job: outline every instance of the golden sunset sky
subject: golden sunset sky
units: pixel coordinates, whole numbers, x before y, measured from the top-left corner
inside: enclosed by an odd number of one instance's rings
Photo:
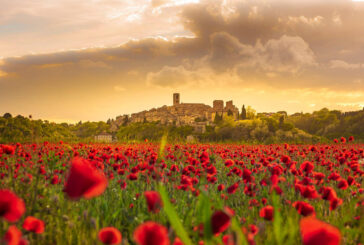
[[[0,114],[7,112],[59,122],[68,122],[104,120],[121,115],[172,104],[172,92],[180,92],[182,102],[199,102],[211,105],[214,99],[232,100],[240,109],[243,104],[251,106],[259,112],[285,110],[290,113],[299,112],[311,112],[325,107],[346,111],[363,109],[364,105],[364,2],[347,0],[147,0],[122,0],[0,0]]]

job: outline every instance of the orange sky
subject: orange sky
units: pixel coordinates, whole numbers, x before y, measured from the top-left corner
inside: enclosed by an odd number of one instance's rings
[[[345,0],[270,0],[219,0],[151,0],[123,1],[107,0],[53,1],[47,0],[37,1],[15,0],[5,2],[0,10],[0,114],[7,112],[55,121],[106,120],[119,115],[172,104],[172,92],[180,92],[182,102],[201,102],[211,105],[214,99],[232,100],[240,109],[243,104],[250,105],[259,112],[285,110],[290,113],[317,110],[325,107],[347,111],[364,108],[364,2]]]

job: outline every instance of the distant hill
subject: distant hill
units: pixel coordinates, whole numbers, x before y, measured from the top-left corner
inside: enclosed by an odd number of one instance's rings
[[[204,142],[230,142],[253,143],[311,143],[331,141],[336,138],[353,136],[358,141],[364,142],[364,110],[346,113],[335,110],[322,109],[311,113],[296,113],[292,115],[287,115],[283,112],[271,113],[262,113],[256,114],[254,110],[249,108],[245,119],[237,118],[228,114],[215,118],[214,122],[208,125],[196,119],[192,125],[179,125],[158,121],[151,122],[147,121],[122,123],[117,126],[110,119],[106,122],[80,122],[76,124],[55,123],[44,120],[34,120],[30,117],[25,117],[20,115],[13,117],[9,112],[0,117],[0,143],[11,142],[36,142],[49,141],[54,142],[62,140],[68,142],[90,142],[94,140],[94,136],[103,133],[111,133],[115,141],[125,142],[150,140],[148,141],[159,141],[164,135],[168,135],[168,141],[186,142],[187,136],[192,135],[194,139]],[[195,126],[204,124],[204,130]]]

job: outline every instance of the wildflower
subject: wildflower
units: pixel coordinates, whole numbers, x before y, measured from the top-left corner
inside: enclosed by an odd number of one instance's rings
[[[274,208],[272,206],[269,205],[264,207],[260,210],[259,214],[260,216],[261,217],[265,219],[270,221],[273,220],[274,214]]]
[[[120,244],[122,240],[122,236],[119,230],[113,227],[106,227],[104,228],[103,228],[99,231],[98,236],[99,240],[105,244]]]
[[[144,197],[145,196],[148,208],[148,211],[151,212],[158,213],[160,208],[161,206],[162,208],[162,201],[159,193],[155,191],[145,191],[144,193]]]
[[[11,222],[15,222],[18,221],[25,211],[25,205],[22,199],[18,197],[12,192],[9,190],[0,190],[0,217],[4,217],[7,221]]]
[[[303,218],[300,222],[300,228],[302,239],[303,245],[318,245],[316,244],[325,245],[336,245],[340,244],[341,236],[340,231],[336,228],[326,223],[319,220],[314,217]]]
[[[304,216],[314,215],[315,213],[314,207],[310,205],[310,204],[303,201],[297,201],[293,203],[293,207],[298,211],[298,213]]]
[[[24,220],[23,227],[25,230],[39,234],[43,233],[44,231],[44,222],[41,220],[31,216],[29,216]]]
[[[218,234],[224,232],[230,226],[231,222],[231,217],[226,212],[222,211],[218,210],[220,211],[215,211],[211,218],[211,222],[212,230],[213,234]]]
[[[157,223],[150,221],[148,221],[141,225],[136,228],[134,232],[134,239],[138,245],[169,245],[170,243],[167,229],[163,226]]]
[[[107,186],[107,178],[93,166],[91,164],[88,160],[76,157],[72,162],[70,171],[64,190],[71,199],[77,199],[83,197],[87,199],[101,195],[105,190]]]
[[[238,183],[239,182],[235,183],[229,187],[228,186],[227,191],[230,195],[231,194],[235,193],[239,185]]]
[[[4,239],[7,243],[9,245],[19,245],[21,241],[22,234],[21,232],[16,226],[12,225],[13,226],[10,226],[5,234]]]

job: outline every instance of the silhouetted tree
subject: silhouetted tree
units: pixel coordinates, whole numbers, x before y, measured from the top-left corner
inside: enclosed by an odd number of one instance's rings
[[[247,119],[247,115],[245,107],[245,105],[243,105],[241,115],[241,119],[243,120]]]
[[[223,117],[222,118],[222,114],[221,117],[217,112],[214,119],[214,123],[218,123],[221,122]]]
[[[10,113],[6,113],[2,116],[6,119],[12,118],[12,115]]]

